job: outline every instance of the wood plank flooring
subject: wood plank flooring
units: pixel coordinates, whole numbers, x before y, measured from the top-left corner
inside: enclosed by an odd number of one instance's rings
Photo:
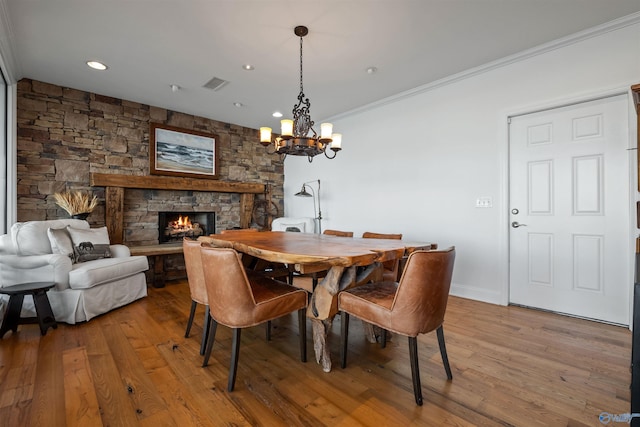
[[[338,366],[340,319],[335,320],[330,340],[334,365],[331,373],[324,373],[312,355],[311,323],[307,323],[309,360],[305,365],[299,361],[296,315],[274,321],[272,340],[266,343],[264,325],[243,331],[238,376],[234,393],[226,391],[231,342],[230,329],[220,326],[209,366],[202,369],[199,348],[204,309],[199,307],[190,338],[183,338],[191,299],[186,281],[172,281],[162,289],[149,288],[149,297],[76,326],[62,324],[42,338],[37,325],[21,325],[16,336],[9,333],[0,342],[0,426],[39,426],[341,426],[599,426],[599,413],[623,414],[629,412],[631,335],[628,329],[516,307],[504,307],[450,297],[444,328],[454,381],[448,382],[442,365],[435,333],[419,337],[419,351],[424,399],[422,408],[414,403],[406,337],[394,336],[384,349],[364,341],[360,322],[354,318],[350,325],[348,365],[344,370]]]

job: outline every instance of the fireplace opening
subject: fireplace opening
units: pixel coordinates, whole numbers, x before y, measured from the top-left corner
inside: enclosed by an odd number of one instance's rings
[[[215,212],[158,212],[159,243],[181,242],[185,236],[194,239],[211,234],[215,234]]]

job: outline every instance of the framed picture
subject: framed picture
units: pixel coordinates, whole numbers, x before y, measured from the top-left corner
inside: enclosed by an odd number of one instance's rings
[[[154,123],[150,123],[150,173],[157,175],[166,175],[184,177],[208,178],[214,179],[218,178],[217,136],[216,135]]]

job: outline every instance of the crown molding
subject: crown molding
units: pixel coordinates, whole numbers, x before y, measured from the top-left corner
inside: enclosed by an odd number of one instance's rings
[[[14,46],[15,46],[12,26],[9,17],[8,0],[0,0],[0,68],[7,80],[8,84],[15,84],[23,76],[16,56]]]
[[[466,79],[540,55],[592,38],[632,25],[640,23],[640,12],[637,12],[573,34],[520,52],[443,78],[365,105],[324,119],[328,121],[334,121],[400,101],[410,97],[434,90],[441,87],[453,84]]]

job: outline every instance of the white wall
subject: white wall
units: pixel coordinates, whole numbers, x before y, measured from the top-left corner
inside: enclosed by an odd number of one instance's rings
[[[507,116],[611,91],[623,90],[640,81],[640,23],[636,23],[610,31],[601,31],[596,35],[519,60],[445,85],[434,85],[425,91],[334,120],[334,130],[343,134],[343,149],[333,161],[318,156],[310,165],[306,158],[287,158],[285,162],[285,212],[287,216],[314,216],[311,200],[292,196],[304,181],[322,179],[323,228],[351,230],[358,236],[364,231],[401,232],[406,240],[437,242],[442,247],[455,244],[457,251],[452,294],[503,304],[508,302],[506,282],[508,277],[507,246]],[[475,201],[480,195],[493,198],[493,209],[475,209]],[[630,147],[635,145],[630,134]]]

